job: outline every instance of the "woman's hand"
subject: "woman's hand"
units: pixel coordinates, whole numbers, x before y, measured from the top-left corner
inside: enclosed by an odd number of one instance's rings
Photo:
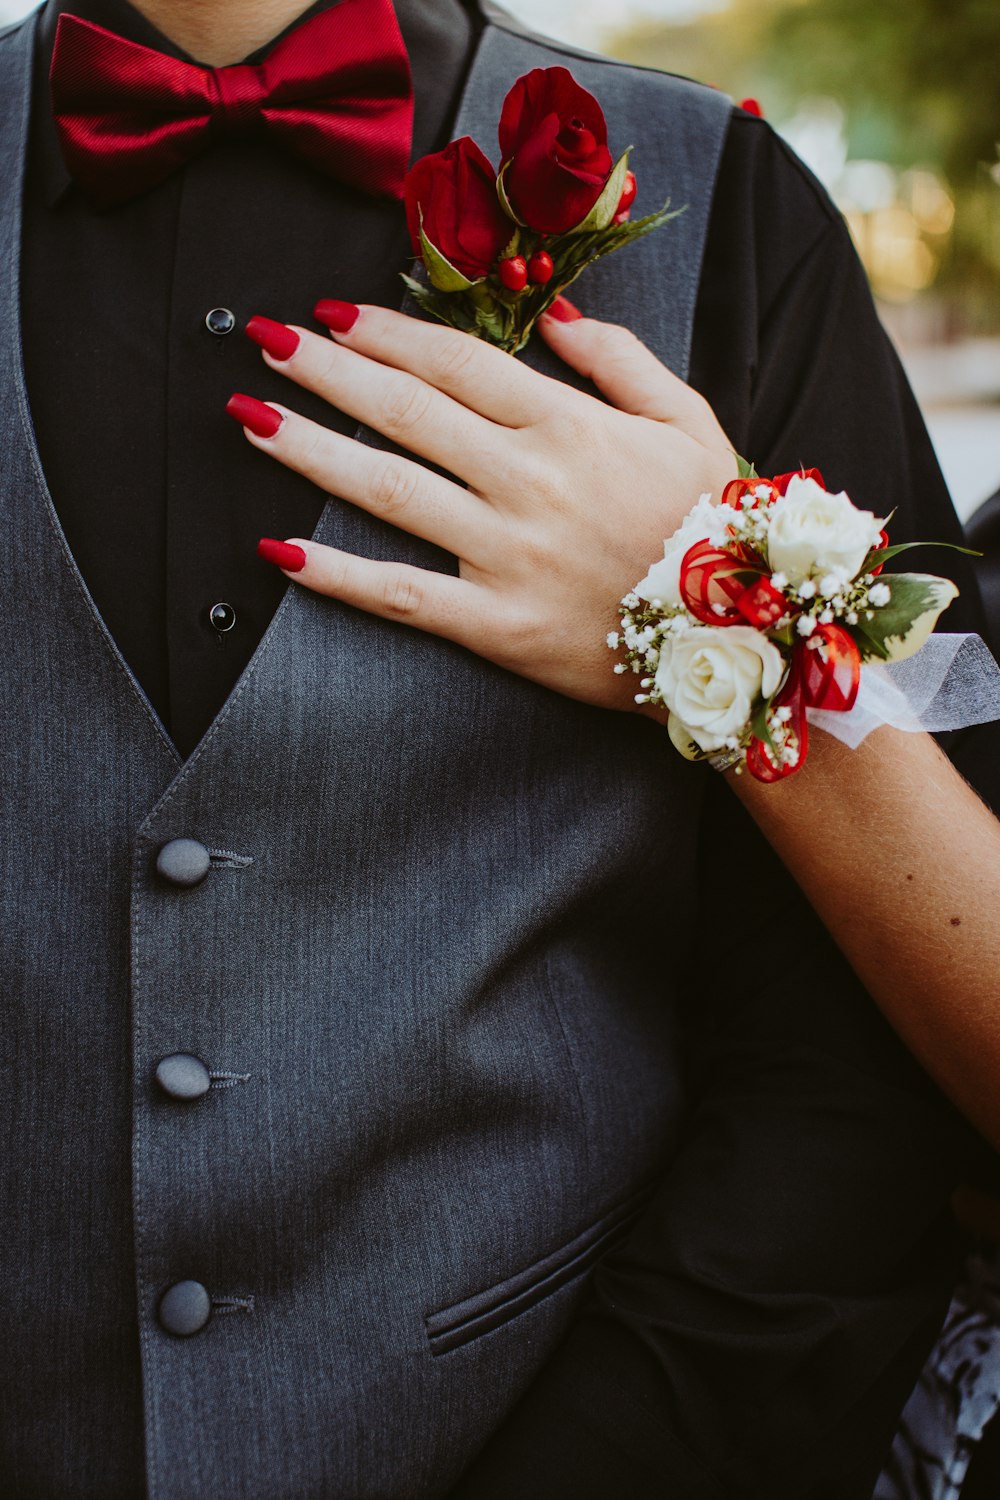
[[[553,350],[597,385],[612,405],[550,379],[470,336],[376,307],[326,303],[318,311],[343,330],[329,338],[255,318],[249,328],[270,365],[348,414],[464,481],[468,489],[412,460],[370,448],[280,407],[231,403],[232,415],[263,430],[283,418],[271,437],[245,427],[250,442],[324,489],[458,556],[458,578],[403,564],[366,559],[303,539],[293,539],[306,558],[302,568],[284,567],[295,582],[364,610],[444,636],[512,671],[583,701],[612,708],[634,708],[635,678],[614,675],[605,639],[617,623],[616,603],[661,554],[662,543],[704,491],[717,497],[737,469],[729,444],[706,401],[668,371],[628,330],[591,319],[544,317],[539,325]]]

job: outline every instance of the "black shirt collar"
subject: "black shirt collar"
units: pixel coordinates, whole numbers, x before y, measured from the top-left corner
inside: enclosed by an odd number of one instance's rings
[[[483,19],[474,0],[394,0],[394,7],[410,57],[415,97],[413,160],[445,144],[443,133],[452,116]],[[165,36],[127,0],[49,0],[40,14],[37,38],[31,153],[31,168],[37,175],[46,205],[53,207],[72,184],[51,115],[48,75],[59,15],[65,11],[101,26],[133,42],[188,62],[195,60]],[[247,57],[246,62],[259,62],[281,38],[309,19],[333,7],[339,0],[317,0],[273,39]]]

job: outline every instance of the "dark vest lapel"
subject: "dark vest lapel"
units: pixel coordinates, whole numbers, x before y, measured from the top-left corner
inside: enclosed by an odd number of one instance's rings
[[[21,585],[27,593],[22,618],[39,608],[57,612],[63,647],[94,667],[118,717],[130,716],[137,746],[166,772],[181,763],[178,754],[98,612],[68,546],[44,477],[28,403],[22,356],[20,305],[20,270],[23,196],[37,13],[0,38],[0,157],[4,169],[0,177],[0,378],[5,403],[1,418],[3,470],[0,474],[0,523],[15,549],[5,591],[9,600]]]

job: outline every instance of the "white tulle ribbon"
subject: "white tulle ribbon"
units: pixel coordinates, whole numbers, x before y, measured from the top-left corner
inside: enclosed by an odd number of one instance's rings
[[[875,729],[887,725],[906,731],[940,732],[1000,720],[1000,667],[983,640],[976,634],[932,634],[920,650],[912,656],[897,663],[867,663],[861,668],[859,692],[854,707],[846,714],[810,708],[805,711],[809,722],[855,749]]]

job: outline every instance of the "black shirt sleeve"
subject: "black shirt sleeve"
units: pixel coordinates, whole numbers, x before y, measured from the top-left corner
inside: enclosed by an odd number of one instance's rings
[[[763,120],[736,111],[722,158],[709,228],[694,328],[690,382],[707,397],[735,448],[767,475],[815,465],[831,490],[845,489],[855,503],[882,516],[893,514],[892,541],[923,540],[961,544],[964,539],[923,420],[894,349],[876,315],[864,270],[854,251],[846,225],[818,182]],[[897,565],[952,576],[962,592],[942,623],[947,630],[981,630],[983,617],[970,560],[941,547],[903,556]]]
[[[896,1420],[946,1308],[955,1265],[948,1202],[958,1176],[974,1169],[975,1139],[890,1031],[783,868],[719,778],[710,784],[702,834],[701,917],[685,982],[699,1097],[679,1152],[628,1242],[604,1261],[565,1340],[455,1492],[455,1500],[571,1495],[577,1500],[660,1495],[681,1500],[868,1500]],[[727,142],[714,201],[696,321],[691,380],[711,401],[735,447],[767,474],[816,465],[829,485],[882,516],[894,510],[893,540],[961,541],[961,533],[914,399],[878,318],[844,224],[819,186],[763,122],[737,113]],[[946,628],[978,629],[979,602],[969,564],[958,553],[927,549],[917,567],[954,576],[963,592]]]

